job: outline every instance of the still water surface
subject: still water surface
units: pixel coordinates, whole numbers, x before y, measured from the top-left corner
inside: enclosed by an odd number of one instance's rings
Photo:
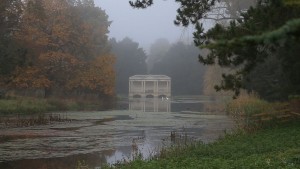
[[[205,97],[185,97],[170,100],[152,99],[127,99],[120,102],[115,110],[105,111],[77,112],[60,112],[50,114],[53,116],[58,116],[67,120],[60,122],[54,122],[50,124],[27,127],[8,127],[0,126],[0,132],[1,136],[13,136],[8,139],[0,142],[0,168],[6,169],[67,169],[76,168],[78,161],[83,161],[91,168],[100,168],[104,163],[112,164],[124,160],[130,160],[133,153],[137,151],[143,154],[145,158],[150,156],[156,154],[161,147],[172,144],[172,140],[170,136],[171,132],[175,132],[177,138],[181,135],[187,136],[191,139],[207,142],[213,141],[222,135],[225,130],[230,130],[233,124],[230,118],[222,112],[212,112],[211,107],[218,106],[219,102]]]

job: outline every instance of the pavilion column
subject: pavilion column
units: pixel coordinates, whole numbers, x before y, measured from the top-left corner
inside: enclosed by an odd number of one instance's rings
[[[133,81],[129,80],[129,97],[130,97],[134,96],[132,94],[132,88],[133,84],[132,86],[132,82]]]
[[[155,81],[155,95],[158,96],[158,81]]]
[[[169,95],[171,95],[171,82],[169,81],[167,81],[167,90]]]
[[[129,93],[131,93],[132,89],[131,90],[132,84],[130,83],[132,83],[129,79]]]
[[[169,91],[169,81],[166,81],[166,85],[167,83],[166,88],[167,94]]]
[[[168,83],[169,85],[168,84],[169,93],[171,93],[171,81],[168,81]]]
[[[143,91],[144,95],[146,93],[145,88],[146,88],[145,85],[146,87],[146,82],[144,81],[142,81]]]
[[[166,81],[166,85],[167,83],[166,88],[167,93],[169,90],[169,81]]]

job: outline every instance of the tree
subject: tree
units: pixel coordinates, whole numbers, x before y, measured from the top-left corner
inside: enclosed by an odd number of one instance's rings
[[[112,53],[115,55],[116,59],[115,69],[116,71],[116,92],[119,94],[128,94],[129,82],[129,77],[134,75],[141,74],[146,74],[147,72],[146,58],[147,58],[146,54],[143,49],[139,47],[139,44],[133,41],[129,38],[124,38],[124,39],[118,42],[114,39],[111,39],[110,41],[112,49]]]
[[[174,22],[176,25],[180,25],[187,26],[190,24],[196,24],[201,19],[211,19],[217,21],[224,20],[228,20],[240,18],[241,12],[247,10],[250,6],[255,4],[257,0],[192,0],[194,1],[188,0],[174,0],[181,5],[177,10],[177,14],[176,18]],[[146,8],[153,5],[153,0],[137,0],[135,1],[129,1],[130,5],[135,8]]]
[[[73,30],[74,28],[77,33],[75,37],[74,42],[78,42],[77,44],[73,44],[73,46],[71,49],[80,59],[89,60],[93,59],[98,56],[104,54],[104,55],[109,52],[108,33],[108,27],[112,23],[108,21],[108,16],[105,11],[99,8],[100,7],[95,7],[93,0],[84,0],[76,6],[72,7]]]
[[[23,11],[22,8],[23,8],[21,0],[2,0],[0,3],[0,34],[2,38],[5,37],[10,37],[11,34],[18,29],[20,18],[21,20],[21,15]]]
[[[96,59],[86,63],[83,67],[83,69],[78,69],[76,73],[76,76],[69,81],[67,86],[69,90],[75,90],[83,92],[89,93],[98,92],[96,93],[101,94],[104,96],[113,96],[115,93],[115,89],[114,91],[115,85],[115,73],[113,65],[114,67],[115,60],[114,56],[108,55],[103,55],[105,56],[97,57]]]
[[[299,93],[299,87],[300,82],[298,77],[299,73],[299,69],[297,69],[300,60],[297,56],[299,45],[299,24],[297,19],[300,15],[299,10],[299,6],[284,6],[281,1],[274,0],[267,4],[259,3],[257,7],[249,9],[243,16],[245,19],[238,22],[233,21],[229,27],[225,28],[217,25],[207,33],[207,36],[214,40],[216,42],[210,42],[205,46],[211,49],[211,53],[207,58],[200,57],[201,61],[208,64],[214,63],[216,60],[221,66],[232,67],[238,67],[238,71],[233,74],[223,75],[224,79],[221,85],[216,88],[225,90],[232,89],[238,94],[241,87],[246,87],[247,80],[252,80],[246,77],[253,70],[261,63],[265,62],[268,57],[276,56],[279,61],[282,68],[282,76],[283,75],[289,78],[284,82],[289,84],[288,85],[289,90],[282,90],[282,92],[288,93],[282,97],[286,99],[288,94],[295,94]],[[279,15],[281,19],[278,21]],[[296,20],[292,20],[294,17]],[[273,99],[279,99],[278,97]]]
[[[168,40],[166,39],[160,38],[162,39],[158,39],[151,45],[149,54],[147,58],[147,64],[148,72],[152,72],[153,67],[155,63],[160,62],[160,61],[166,54],[170,47],[170,44]]]
[[[197,54],[199,53],[199,49],[192,45],[188,45],[181,42],[172,45],[163,57],[159,61],[155,63],[153,68],[150,74],[163,74],[171,77],[172,81],[172,93],[175,95],[196,95],[202,94],[203,82],[204,66],[197,62]]]
[[[228,26],[217,24],[205,33],[200,19],[205,19],[208,13],[214,10],[222,1],[206,0],[191,1],[183,0],[175,0],[181,3],[175,23],[181,25],[186,26],[194,23],[196,31],[194,33],[194,41],[197,46],[210,49],[211,53],[206,56],[199,56],[200,62],[209,65],[216,63],[223,67],[235,69],[235,73],[223,74],[223,79],[220,85],[216,86],[216,90],[233,90],[237,96],[241,88],[245,88],[247,81],[252,79],[246,79],[250,72],[254,70],[258,64],[265,62],[266,58],[275,55],[278,59],[283,69],[284,75],[288,77],[289,88],[290,94],[299,94],[299,69],[296,68],[299,66],[299,57],[297,57],[299,42],[299,2],[293,1],[288,1],[285,5],[283,0],[260,0],[257,5],[244,12],[241,12],[239,18],[231,18]],[[146,7],[152,4],[152,0],[147,1],[137,1],[130,4],[136,7]]]
[[[8,78],[16,67],[20,67],[26,64],[25,62],[26,49],[14,38],[13,34],[19,30],[19,25],[21,17],[23,10],[22,11],[23,6],[21,0],[2,0],[0,3],[0,87],[4,86],[9,82]]]
[[[20,41],[27,47],[28,51],[26,58],[29,66],[27,67],[16,69],[11,81],[11,86],[18,88],[37,88],[46,89],[46,97],[53,94],[62,95],[67,95],[73,93],[96,93],[100,96],[111,96],[115,93],[113,92],[115,75],[113,69],[114,57],[109,54],[107,34],[109,24],[108,17],[102,9],[94,6],[93,0],[54,0],[50,1],[46,0],[26,0],[24,3],[24,12],[22,15],[20,30],[16,34],[16,38]],[[86,80],[80,83],[78,80]],[[41,77],[41,79],[35,78],[36,77]],[[76,86],[74,82],[78,82]]]

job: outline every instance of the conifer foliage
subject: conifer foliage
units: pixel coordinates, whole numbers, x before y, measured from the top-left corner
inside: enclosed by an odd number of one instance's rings
[[[299,27],[300,23],[300,5],[299,1],[293,0],[258,0],[256,5],[251,4],[250,9],[245,9],[235,12],[230,9],[240,2],[232,0],[174,0],[180,4],[180,6],[177,11],[177,15],[174,22],[178,25],[187,26],[191,24],[195,26],[194,39],[195,45],[201,48],[205,48],[210,50],[209,55],[199,55],[199,61],[207,65],[217,64],[223,67],[235,70],[222,75],[223,79],[219,85],[215,86],[215,90],[233,90],[237,96],[240,92],[240,88],[244,88],[256,91],[262,96],[271,100],[287,99],[289,95],[300,95],[300,71],[299,67],[300,63],[299,51],[300,41]],[[129,2],[134,8],[144,8],[152,5],[154,0],[146,0],[140,1]],[[206,32],[201,21],[205,19],[213,19],[218,23]],[[276,93],[279,95],[275,96],[271,93]],[[217,21],[223,20],[222,24]],[[273,70],[274,66],[279,69]],[[263,70],[270,70],[268,73]]]

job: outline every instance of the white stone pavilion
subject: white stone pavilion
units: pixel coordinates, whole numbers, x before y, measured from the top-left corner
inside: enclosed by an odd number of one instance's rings
[[[129,97],[144,98],[155,98],[153,97],[169,98],[171,95],[171,78],[165,75],[136,75],[129,77]]]

